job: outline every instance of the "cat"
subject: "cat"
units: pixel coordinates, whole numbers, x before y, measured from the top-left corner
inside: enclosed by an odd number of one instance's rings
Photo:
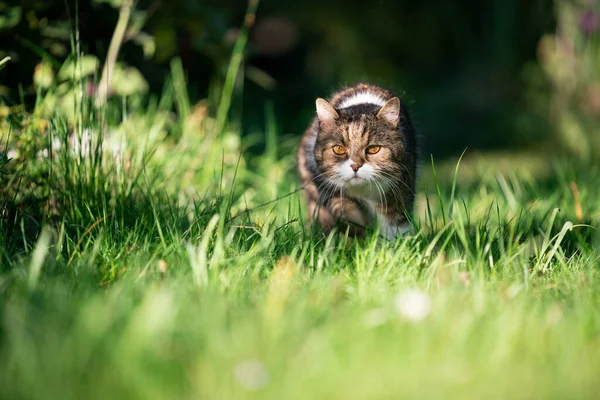
[[[308,215],[325,233],[337,228],[351,236],[364,237],[369,230],[379,227],[379,234],[391,240],[411,229],[410,220],[415,195],[416,161],[416,137],[408,110],[401,102],[399,98],[388,90],[377,86],[361,83],[334,93],[328,102],[320,97],[316,101],[316,116],[304,134],[298,153],[298,170],[307,202]]]

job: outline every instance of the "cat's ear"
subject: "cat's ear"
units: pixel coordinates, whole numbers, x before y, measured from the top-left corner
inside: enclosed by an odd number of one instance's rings
[[[400,116],[400,101],[398,97],[394,97],[385,103],[385,104],[380,110],[377,115],[377,118],[384,119],[390,123],[395,127],[397,127],[399,122]]]
[[[339,114],[335,110],[327,101],[319,97],[316,101],[316,107],[318,118],[321,124],[333,124],[339,118]]]

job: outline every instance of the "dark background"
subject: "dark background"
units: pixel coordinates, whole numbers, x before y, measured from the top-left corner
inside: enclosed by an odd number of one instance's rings
[[[266,105],[273,104],[281,134],[301,135],[313,114],[314,98],[327,96],[341,86],[362,80],[387,86],[401,94],[402,101],[409,105],[427,151],[441,157],[459,154],[467,147],[473,150],[489,150],[536,147],[549,133],[545,116],[529,94],[531,86],[546,84],[535,63],[538,43],[542,35],[554,29],[554,13],[552,0],[462,0],[397,1],[391,0],[315,0],[281,1],[265,0],[260,3],[255,25],[251,31],[243,82],[238,88],[232,114],[241,119],[245,133],[264,130]],[[204,1],[139,1],[135,7],[146,19],[142,30],[155,38],[156,50],[150,59],[145,59],[141,46],[129,41],[121,48],[120,59],[139,69],[149,83],[151,92],[159,95],[163,89],[173,56],[181,58],[188,80],[188,89],[192,102],[205,98],[212,89],[222,84],[234,41],[247,5],[245,1],[224,0]],[[0,23],[0,55],[11,55],[13,61],[0,72],[0,94],[6,104],[24,102],[31,108],[35,99],[32,77],[36,65],[44,57],[59,65],[70,54],[76,14],[83,51],[104,58],[118,17],[118,9],[108,2],[82,1],[78,4],[69,1],[44,1],[0,2],[3,15],[17,6],[21,11],[20,21],[12,26]]]

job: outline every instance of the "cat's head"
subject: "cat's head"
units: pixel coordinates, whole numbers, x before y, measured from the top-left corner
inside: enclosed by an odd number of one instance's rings
[[[371,104],[361,104],[336,110],[325,99],[317,99],[316,104],[319,126],[314,152],[317,165],[328,182],[343,188],[354,188],[370,186],[376,182],[383,187],[388,186],[401,171],[404,152],[404,144],[403,131],[399,128],[401,108],[399,97],[394,97],[382,106]]]

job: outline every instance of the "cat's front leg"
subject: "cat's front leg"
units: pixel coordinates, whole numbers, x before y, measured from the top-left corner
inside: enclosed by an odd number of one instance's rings
[[[368,226],[370,218],[367,211],[357,202],[350,198],[334,197],[328,201],[327,208],[336,219],[336,225],[344,234],[347,230],[350,237],[364,237],[366,233],[366,227]]]
[[[379,231],[381,236],[383,236],[389,240],[394,240],[399,237],[403,236],[412,230],[412,227],[410,223],[405,223],[397,225],[387,223],[386,221],[382,221],[380,225],[380,229]]]

